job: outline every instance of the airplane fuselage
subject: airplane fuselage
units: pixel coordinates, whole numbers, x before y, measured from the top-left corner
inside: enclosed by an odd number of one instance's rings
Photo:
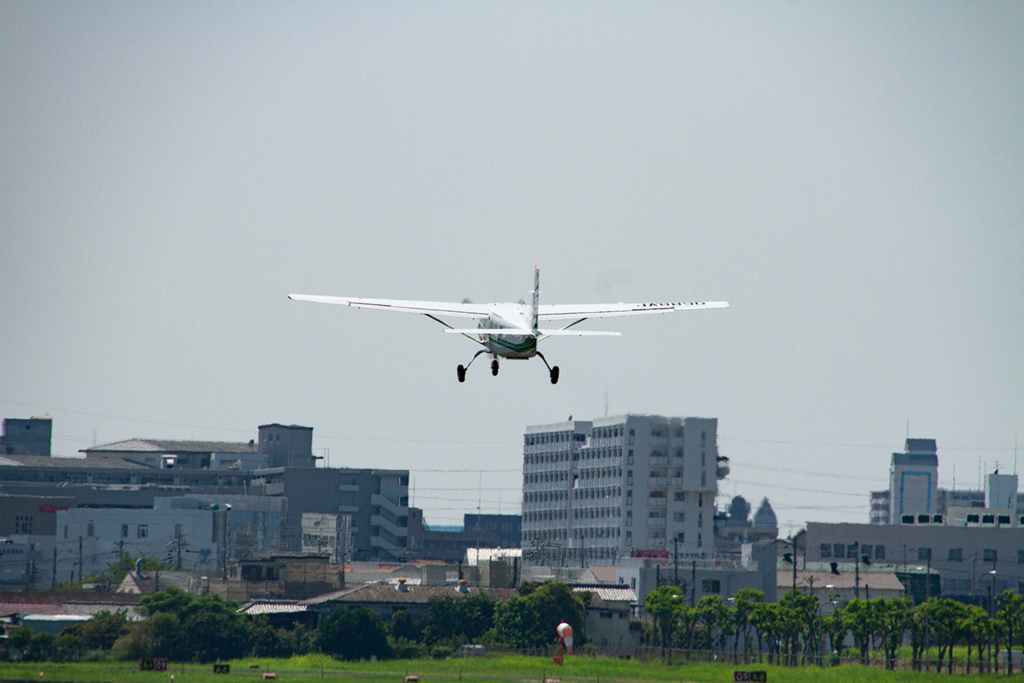
[[[489,317],[481,320],[478,327],[481,331],[479,337],[491,353],[504,358],[515,359],[529,359],[537,354],[537,338],[530,329],[528,306],[520,304],[495,304],[489,308]],[[486,335],[487,329],[496,330],[523,330],[523,335]]]

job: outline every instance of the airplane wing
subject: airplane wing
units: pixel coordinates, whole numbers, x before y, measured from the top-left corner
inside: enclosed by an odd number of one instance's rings
[[[480,319],[489,317],[488,306],[483,304],[380,299],[357,298],[315,295],[292,294],[287,297],[292,300],[352,306],[350,307],[385,310],[429,315],[433,314],[454,317],[475,318]]]
[[[667,313],[676,311],[721,308],[729,307],[728,302],[657,302],[653,303],[586,304],[582,305],[539,305],[538,316],[540,320],[578,319]]]
[[[446,333],[469,335],[502,336],[532,336],[534,332],[527,329],[514,329],[510,328],[498,329],[479,328],[473,329],[460,329],[450,328],[445,330]],[[570,330],[566,329],[552,330],[541,329],[536,331],[539,339],[548,336],[621,336],[620,332],[591,331],[587,330]]]

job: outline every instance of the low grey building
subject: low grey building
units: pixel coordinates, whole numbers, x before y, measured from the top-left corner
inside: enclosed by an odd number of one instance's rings
[[[1024,526],[954,526],[940,523],[879,525],[875,524],[842,524],[809,523],[805,534],[806,562],[851,562],[868,557],[871,564],[890,567],[898,574],[911,567],[923,568],[939,575],[942,596],[979,604],[987,603],[990,594],[998,594],[1007,589],[1020,594],[1024,589]]]
[[[408,496],[409,470],[333,468],[272,468],[252,473],[249,493],[255,495],[286,498],[288,502],[282,544],[284,550],[301,551],[303,536],[302,518],[305,513],[338,514],[351,516],[351,537],[352,559],[360,560],[405,558],[408,554],[409,517]]]

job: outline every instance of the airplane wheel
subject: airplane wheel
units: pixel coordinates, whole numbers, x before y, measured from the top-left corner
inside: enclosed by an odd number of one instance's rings
[[[497,376],[499,371],[499,365],[497,360],[493,360],[491,364],[491,371],[493,376]]]
[[[557,384],[559,377],[559,366],[554,366],[551,370],[550,375],[550,379],[552,384]]]
[[[462,365],[458,365],[457,370],[457,374],[458,380],[461,384],[465,381],[466,373],[466,368]]]

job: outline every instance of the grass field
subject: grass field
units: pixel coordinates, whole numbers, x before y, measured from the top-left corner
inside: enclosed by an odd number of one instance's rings
[[[350,663],[336,661],[320,654],[284,660],[242,660],[231,662],[230,674],[213,674],[211,665],[172,664],[167,672],[143,672],[133,663],[112,662],[64,664],[38,663],[0,663],[0,680],[38,681],[42,671],[44,683],[66,681],[124,683],[169,683],[173,674],[175,683],[235,683],[260,681],[262,672],[273,671],[279,680],[289,683],[308,683],[354,679],[360,683],[400,683],[406,673],[418,676],[421,683],[464,681],[468,683],[507,682],[539,683],[544,680],[558,679],[563,683],[685,683],[712,683],[732,681],[734,670],[767,670],[769,682],[844,682],[857,683],[938,681],[940,676],[934,673],[892,672],[857,666],[844,666],[824,669],[812,667],[793,668],[762,665],[701,664],[668,666],[660,662],[644,662],[599,658],[566,658],[564,666],[557,666],[548,658],[507,656],[460,660],[423,660]],[[978,681],[1005,680],[1007,676],[972,676],[967,680]]]

